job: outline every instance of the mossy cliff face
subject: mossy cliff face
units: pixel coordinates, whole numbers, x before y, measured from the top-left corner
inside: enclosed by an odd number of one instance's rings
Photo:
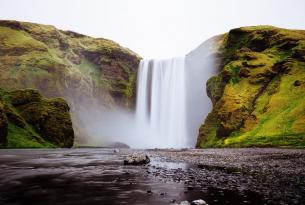
[[[12,21],[0,21],[0,68],[1,72],[0,83],[0,87],[7,89],[32,88],[36,88],[48,97],[55,97],[62,96],[73,99],[71,103],[77,100],[89,100],[96,99],[108,106],[114,106],[118,104],[129,106],[133,105],[135,90],[136,72],[140,58],[136,54],[112,41],[100,38],[93,38],[69,31],[61,31],[52,26]]]
[[[9,92],[0,89],[0,146],[10,148],[34,148],[57,147],[70,147],[73,145],[74,135],[71,118],[69,112],[69,106],[62,98],[49,99],[42,97],[38,91],[30,89],[22,90],[17,90]]]
[[[82,113],[77,111],[81,109],[86,111],[85,107],[98,107],[102,106],[108,109],[114,109],[119,106],[129,109],[133,108],[135,100],[136,73],[140,59],[140,57],[128,49],[122,47],[113,41],[100,38],[93,38],[70,31],[65,31],[59,30],[52,26],[13,21],[0,21],[0,88],[7,90],[11,90],[29,88],[38,89],[45,97],[62,97],[67,100],[72,109],[72,116],[76,130],[81,130]],[[87,137],[80,134],[79,138],[85,139]]]
[[[245,27],[231,30],[228,34],[223,35],[218,49],[217,56],[219,63],[218,67],[219,73],[208,80],[207,85],[207,92],[213,103],[213,109],[207,117],[200,129],[196,147],[227,147],[262,146],[280,146],[305,147],[305,35],[305,31],[280,29],[275,27],[265,26],[259,26],[257,27]]]

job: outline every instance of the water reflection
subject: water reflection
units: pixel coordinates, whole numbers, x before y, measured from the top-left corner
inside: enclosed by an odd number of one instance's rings
[[[183,180],[175,178],[183,175],[187,175],[190,165],[183,163],[164,162],[159,158],[152,158],[151,166],[123,166],[123,159],[129,153],[123,151],[115,154],[112,149],[57,149],[55,150],[0,150],[0,203],[3,204],[167,204],[174,201],[192,200],[202,198],[206,200],[210,205],[227,203],[232,204],[261,204],[262,202],[254,193],[243,193],[233,190],[228,191],[224,190],[214,189],[203,184],[194,185],[193,190],[188,192],[188,185]]]

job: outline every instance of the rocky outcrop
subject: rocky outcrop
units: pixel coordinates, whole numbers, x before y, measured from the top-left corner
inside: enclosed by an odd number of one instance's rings
[[[49,99],[42,97],[38,91],[32,89],[16,90],[8,92],[0,89],[0,143],[1,147],[14,148],[65,147],[73,147],[74,133],[68,105],[65,100],[61,99],[62,98]]]
[[[73,123],[77,133],[78,142],[85,143],[86,133],[80,133],[81,129],[76,129],[83,126],[82,114],[80,110],[84,111],[86,107],[104,107],[108,109],[113,109],[119,106],[124,108],[131,109],[133,108],[135,100],[136,75],[140,57],[131,51],[110,40],[99,38],[94,38],[70,31],[62,31],[52,26],[30,23],[14,21],[0,21],[0,88],[7,90],[30,88],[39,90],[44,96],[52,98],[57,97],[61,97],[67,100],[72,110]]]
[[[269,26],[258,26],[256,27],[246,27],[234,29],[222,36],[222,40],[216,52],[216,57],[220,63],[216,68],[218,74],[209,79],[207,83],[207,92],[213,104],[213,108],[207,117],[204,124],[201,126],[197,142],[197,147],[221,147],[226,146],[230,147],[257,146],[280,146],[305,147],[305,100],[304,96],[305,90],[305,65],[304,60],[305,38],[305,31],[281,29]]]

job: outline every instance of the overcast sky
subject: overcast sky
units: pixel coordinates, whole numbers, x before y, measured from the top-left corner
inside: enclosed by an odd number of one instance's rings
[[[184,55],[199,45],[205,40],[215,35],[226,32],[231,28],[243,26],[264,24],[288,28],[301,29],[305,29],[305,0],[0,0],[0,19],[10,19],[54,25],[61,29],[74,31],[96,37],[102,37],[111,39],[116,41],[122,45],[135,51],[143,57],[148,58],[156,57],[161,58]]]

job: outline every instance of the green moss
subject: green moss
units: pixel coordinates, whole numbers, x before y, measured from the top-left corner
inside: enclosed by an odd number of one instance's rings
[[[305,31],[296,31],[262,26],[264,27],[246,27],[234,30],[228,34],[222,45],[221,50],[223,68],[217,76],[210,79],[207,84],[208,93],[212,100],[213,104],[212,119],[206,121],[200,130],[197,147],[236,147],[267,146],[304,147],[305,141],[305,96],[304,98],[305,87],[305,64],[300,55],[294,56],[294,50],[304,48],[303,42],[305,38]],[[215,93],[222,93],[217,95],[217,100],[215,100]],[[218,90],[223,90],[223,92],[218,92]]]
[[[5,27],[0,26],[0,38],[2,43],[1,46],[1,50],[4,49],[8,51],[10,49],[11,52],[15,52],[13,50],[16,52],[23,52],[31,50],[46,50],[46,46],[42,43],[32,38],[26,33],[22,31],[17,31],[13,29]]]
[[[9,123],[8,130],[8,143],[7,148],[53,148],[57,146],[43,140],[36,135],[32,135],[34,134],[30,132],[15,125],[11,123]]]
[[[99,95],[108,96],[112,93],[116,93],[112,98],[118,96],[129,105],[133,102],[134,77],[139,61],[140,57],[128,49],[121,46],[113,41],[101,38],[94,38],[68,31],[61,31],[52,26],[21,22],[13,21],[0,21],[0,56],[1,66],[0,87],[10,90],[25,88],[34,88],[39,90],[45,95],[49,97],[64,97],[67,93],[75,98],[79,96],[90,96],[99,98]],[[71,102],[76,106],[78,102]],[[88,101],[93,101],[96,99],[88,99]],[[125,88],[121,89],[123,83]],[[103,104],[106,102],[99,102]]]
[[[81,116],[78,112],[85,102],[90,102],[105,106],[109,108],[115,108],[118,106],[131,109],[134,107],[135,98],[136,74],[140,58],[137,54],[113,41],[101,38],[95,38],[70,31],[65,31],[59,30],[53,26],[14,21],[0,21],[0,87],[8,91],[17,89],[32,88],[38,90],[46,97],[63,97],[69,100],[69,104],[73,105],[74,126],[79,128],[82,121]],[[19,108],[12,108],[12,114],[18,122]],[[53,141],[58,147],[63,140],[59,140],[58,144]],[[86,139],[78,139],[83,143]],[[54,121],[50,124],[54,125]],[[34,125],[33,129],[37,129]],[[43,136],[46,138],[50,136]]]
[[[240,78],[239,76],[240,72],[240,68],[239,66],[233,67],[233,65],[230,69],[232,74],[230,81],[231,79],[231,83],[236,84],[240,82]]]
[[[9,92],[0,89],[0,93],[1,117],[4,113],[7,118],[8,122],[7,135],[7,148],[39,148],[62,147],[71,147],[73,144],[74,133],[73,132],[71,119],[69,113],[69,107],[63,99],[47,99],[41,96],[37,90],[28,89],[22,90],[17,90]],[[3,134],[3,129],[0,134]],[[3,102],[4,106],[1,106]]]
[[[80,65],[78,67],[79,70],[82,74],[90,79],[92,79],[97,85],[101,83],[103,83],[101,77],[101,73],[97,66],[86,59],[82,59],[82,61]]]

